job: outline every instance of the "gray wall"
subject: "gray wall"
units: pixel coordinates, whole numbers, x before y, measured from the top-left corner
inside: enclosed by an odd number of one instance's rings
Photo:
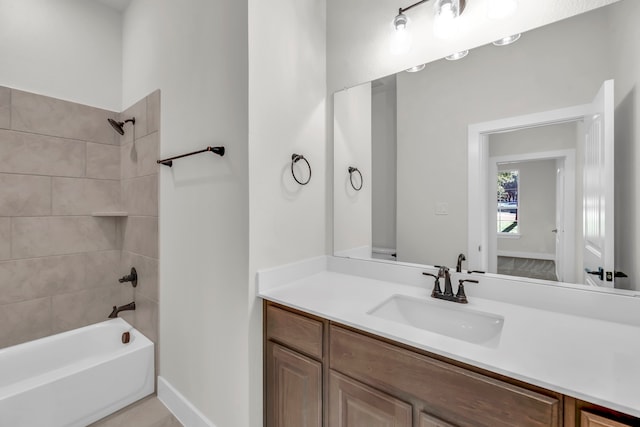
[[[372,192],[372,243],[373,247],[396,249],[396,178],[397,174],[396,161],[397,147],[396,138],[397,130],[396,103],[397,96],[395,75],[372,83],[372,174],[371,178]]]
[[[154,161],[157,150],[157,140],[146,143],[140,138],[137,160],[132,165],[144,164],[148,175],[143,184],[121,179],[121,156],[126,149],[106,121],[108,117],[118,117],[118,113],[7,88],[0,88],[0,320],[4,326],[0,331],[0,348],[105,320],[113,306],[131,302],[133,290],[116,282],[124,270],[120,266],[123,246],[127,249],[125,258],[128,264],[135,246],[149,248],[149,256],[155,256],[156,262],[142,265],[140,285],[143,294],[151,294],[157,280],[157,218],[155,227],[142,227],[132,219],[92,216],[97,212],[111,212],[129,209],[136,213],[138,207],[157,217],[157,189]],[[142,323],[147,304],[142,303],[132,320],[155,341],[157,327]],[[154,122],[145,120],[147,113],[144,99],[144,112],[134,111],[140,115],[139,129],[154,129]],[[153,116],[159,115],[159,104],[155,103]],[[127,128],[129,139],[133,133]],[[136,207],[129,201],[136,199]]]

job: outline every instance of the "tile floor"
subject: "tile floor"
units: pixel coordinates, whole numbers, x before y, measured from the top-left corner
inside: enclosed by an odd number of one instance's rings
[[[153,395],[135,403],[91,425],[90,427],[184,427],[159,400],[155,395]]]

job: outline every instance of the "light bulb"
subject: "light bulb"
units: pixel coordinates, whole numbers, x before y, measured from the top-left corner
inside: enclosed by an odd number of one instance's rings
[[[394,19],[391,26],[390,49],[391,53],[395,55],[402,55],[407,53],[410,51],[412,44],[412,38],[407,28],[409,23],[408,18],[403,14],[399,14]]]
[[[503,19],[513,14],[517,10],[518,4],[517,0],[490,0],[488,4],[487,16],[491,19]]]
[[[435,13],[434,24],[434,33],[436,37],[443,39],[449,38],[455,35],[458,31],[458,21],[456,18],[460,15],[459,0],[438,0],[434,6]]]

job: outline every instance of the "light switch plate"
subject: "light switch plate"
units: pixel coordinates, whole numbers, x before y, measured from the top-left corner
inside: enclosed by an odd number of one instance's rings
[[[436,202],[435,210],[435,214],[438,215],[448,215],[448,203],[446,202]]]

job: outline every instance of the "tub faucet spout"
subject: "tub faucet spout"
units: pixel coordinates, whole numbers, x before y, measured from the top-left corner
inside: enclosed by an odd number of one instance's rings
[[[117,318],[119,312],[129,310],[136,310],[135,301],[128,304],[122,306],[116,307],[118,306],[113,306],[113,310],[109,316],[107,317],[110,318]]]

